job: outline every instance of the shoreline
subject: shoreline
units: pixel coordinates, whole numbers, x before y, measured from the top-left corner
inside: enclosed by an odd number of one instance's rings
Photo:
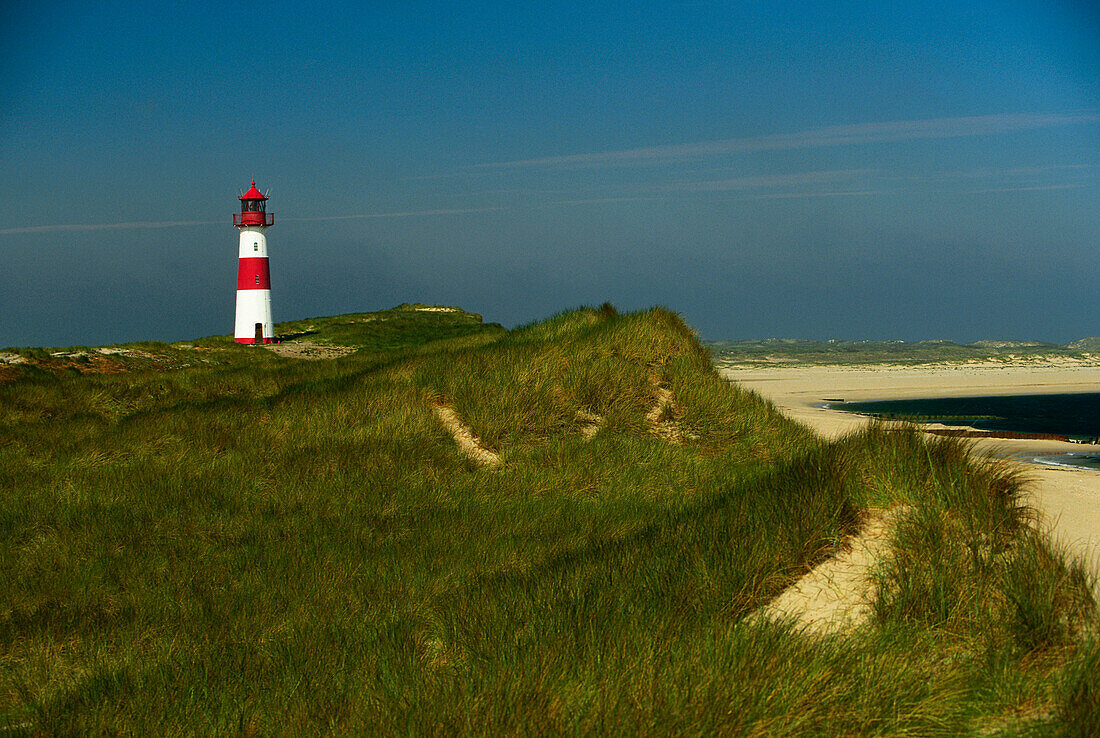
[[[808,426],[825,438],[837,438],[870,422],[870,417],[818,405],[841,399],[848,401],[1006,395],[1070,394],[1100,391],[1100,363],[1028,362],[1010,363],[972,362],[912,365],[729,365],[717,367],[723,377],[765,397],[787,416]],[[1020,457],[1075,453],[1100,455],[1100,445],[1051,440],[996,438],[973,438],[976,448],[996,455],[1010,457],[1024,466],[1028,480],[1027,501],[1041,513],[1043,525],[1050,528],[1054,539],[1084,560],[1094,577],[1094,586],[1100,596],[1100,470],[1046,464]]]

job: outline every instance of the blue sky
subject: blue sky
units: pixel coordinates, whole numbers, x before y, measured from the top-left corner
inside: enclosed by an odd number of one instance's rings
[[[625,310],[663,304],[679,312],[706,338],[1011,338],[1065,341],[1100,332],[1100,11],[1083,1],[967,3],[626,3],[373,3],[340,5],[155,3],[0,4],[0,346],[93,344],[142,339],[176,340],[231,331],[235,283],[237,193],[255,176],[277,217],[269,238],[275,320],[387,308],[405,300],[458,305],[510,326],[608,299]]]

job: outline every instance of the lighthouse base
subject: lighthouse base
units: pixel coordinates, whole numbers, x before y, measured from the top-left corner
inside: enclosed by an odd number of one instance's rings
[[[271,314],[270,289],[245,289],[237,291],[237,298],[234,341],[242,344],[271,343],[275,340],[274,327]]]

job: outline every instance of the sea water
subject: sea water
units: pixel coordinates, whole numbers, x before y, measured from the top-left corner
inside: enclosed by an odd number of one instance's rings
[[[980,430],[1059,435],[1084,439],[1094,439],[1100,436],[1100,393],[1078,393],[1071,394],[1017,395],[853,402],[827,402],[823,407],[892,418],[972,427]]]
[[[1100,456],[1093,454],[1075,453],[1067,454],[1051,454],[1037,455],[1025,454],[1019,455],[1023,460],[1046,465],[1055,466],[1092,469],[1100,471]]]
[[[824,403],[821,407],[918,422],[935,422],[947,425],[971,427],[980,430],[1059,435],[1078,440],[1095,442],[1100,435],[1100,393],[1018,395],[854,402],[832,401]],[[1093,453],[1041,454],[1021,453],[1013,455],[1020,460],[1047,465],[1100,470],[1100,455]]]

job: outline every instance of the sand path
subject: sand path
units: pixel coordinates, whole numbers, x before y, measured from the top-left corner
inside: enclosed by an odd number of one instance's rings
[[[497,467],[501,465],[501,460],[497,454],[481,445],[480,441],[449,405],[437,404],[432,407],[433,413],[453,437],[461,453],[480,466],[489,467]]]
[[[758,610],[754,616],[777,620],[792,617],[801,630],[818,634],[836,632],[857,626],[870,618],[872,603],[876,595],[871,574],[874,565],[888,554],[889,532],[899,511],[870,510],[857,535],[848,537],[837,554],[821,563],[790,586],[776,598]]]
[[[788,416],[806,424],[827,437],[837,437],[868,422],[866,418],[843,412],[813,407],[825,399],[874,400],[989,395],[1100,392],[1100,365],[1030,362],[1026,364],[970,363],[909,366],[759,366],[725,367],[719,370],[724,376],[766,397]],[[1028,463],[1030,503],[1040,511],[1057,540],[1086,562],[1098,580],[1097,590],[1100,595],[1100,471],[1052,467]],[[1001,454],[1100,453],[1100,446],[1050,441],[1000,439],[980,439],[977,446]]]
[[[357,349],[353,347],[325,344],[319,344],[304,340],[295,339],[279,343],[263,344],[265,348],[281,356],[300,359],[319,360],[337,358],[352,353]]]

